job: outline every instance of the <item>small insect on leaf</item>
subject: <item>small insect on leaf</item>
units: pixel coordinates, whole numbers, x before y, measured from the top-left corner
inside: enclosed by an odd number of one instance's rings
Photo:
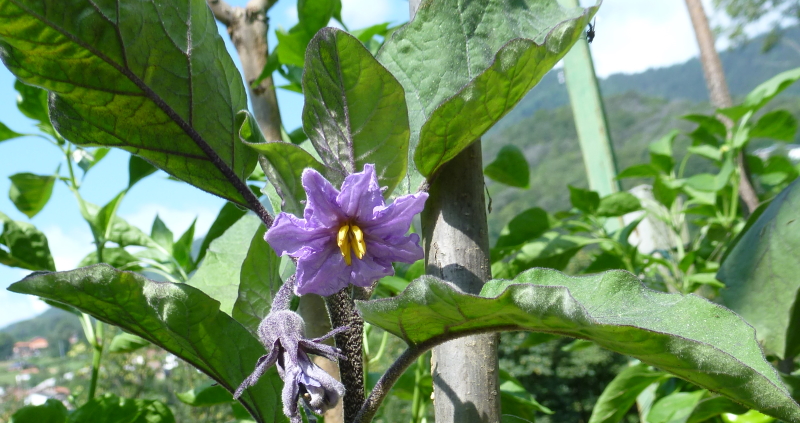
[[[588,24],[589,27],[586,33],[586,36],[587,42],[591,44],[594,38],[595,38],[596,18],[595,18],[593,22]]]

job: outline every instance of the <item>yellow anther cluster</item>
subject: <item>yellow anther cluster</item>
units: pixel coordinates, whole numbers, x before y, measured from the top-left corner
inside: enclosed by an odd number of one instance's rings
[[[366,252],[366,246],[363,232],[357,225],[345,224],[338,230],[337,239],[337,244],[339,247],[345,262],[348,266],[352,264],[351,250],[358,259],[362,259]]]

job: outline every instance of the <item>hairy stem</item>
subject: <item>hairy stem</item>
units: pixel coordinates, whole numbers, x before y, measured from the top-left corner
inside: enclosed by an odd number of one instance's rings
[[[103,349],[103,341],[102,341],[104,326],[102,322],[98,321],[96,323],[96,328],[93,334],[94,339],[91,342],[93,350],[92,367],[90,384],[87,401],[91,401],[94,397],[96,392]]]
[[[346,392],[343,400],[344,416],[344,422],[353,422],[362,407],[364,398],[363,349],[363,329],[364,323],[357,311],[353,300],[350,295],[350,289],[346,288],[326,298],[326,302],[331,319],[332,327],[339,327],[346,326],[350,329],[335,335],[336,347],[341,350],[346,359],[339,362],[339,366],[342,382],[345,386]]]

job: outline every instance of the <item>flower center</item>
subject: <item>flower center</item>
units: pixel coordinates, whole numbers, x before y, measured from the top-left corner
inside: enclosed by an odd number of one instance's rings
[[[352,263],[351,250],[358,259],[362,259],[366,252],[366,244],[365,244],[363,231],[356,225],[346,223],[338,230],[337,237],[337,244],[339,247],[345,262],[349,267]]]

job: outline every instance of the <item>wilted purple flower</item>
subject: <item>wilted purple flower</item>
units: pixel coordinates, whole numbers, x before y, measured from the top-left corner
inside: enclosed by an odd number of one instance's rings
[[[333,361],[345,358],[337,348],[322,343],[322,341],[348,328],[345,327],[338,328],[320,338],[312,339],[304,339],[304,320],[297,314],[288,310],[281,310],[270,313],[260,324],[258,330],[259,337],[266,348],[270,349],[269,353],[258,360],[253,373],[246,378],[234,393],[234,398],[238,399],[249,386],[253,386],[273,364],[277,364],[277,369],[284,382],[282,393],[283,410],[285,415],[290,418],[291,423],[302,422],[297,405],[300,398],[314,413],[321,414],[335,406],[345,391],[344,386],[310,360],[308,353],[322,356]]]
[[[290,214],[280,213],[264,238],[279,255],[287,254],[298,259],[296,293],[300,295],[311,293],[327,296],[335,293],[350,284],[365,287],[382,277],[395,274],[391,262],[411,263],[424,257],[418,234],[407,235],[413,216],[422,211],[428,194],[424,192],[398,197],[390,206],[385,204],[373,165],[367,164],[362,172],[347,176],[339,192],[322,175],[312,169],[306,169],[302,175],[302,183],[308,197],[302,220]]]

